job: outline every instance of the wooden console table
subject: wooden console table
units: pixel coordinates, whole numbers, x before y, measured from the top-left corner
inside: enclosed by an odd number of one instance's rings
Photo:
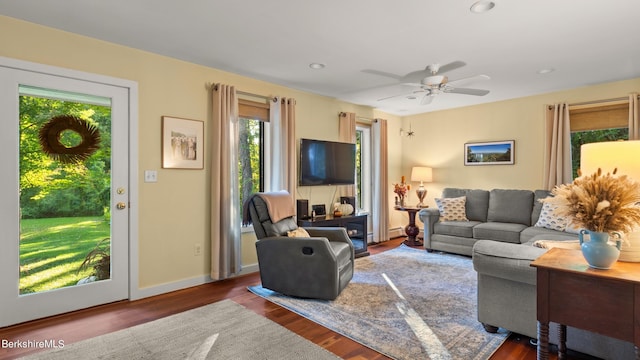
[[[640,359],[639,347],[640,343],[640,263],[616,262],[610,270],[593,269],[589,267],[580,250],[573,250],[553,248],[532,262],[530,266],[537,267],[537,304],[538,338],[537,359],[547,360],[549,356],[549,322],[559,323],[558,359],[566,359],[566,326],[571,326],[630,342],[635,345],[635,358]]]

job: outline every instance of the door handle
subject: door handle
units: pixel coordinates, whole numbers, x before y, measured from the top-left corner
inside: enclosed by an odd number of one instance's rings
[[[122,202],[118,202],[116,205],[116,207],[118,210],[122,210],[126,208],[126,203]]]

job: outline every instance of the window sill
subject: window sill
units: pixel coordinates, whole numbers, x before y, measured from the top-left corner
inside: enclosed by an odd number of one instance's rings
[[[253,233],[254,231],[253,225],[249,225],[247,226],[241,226],[241,234],[249,233]]]

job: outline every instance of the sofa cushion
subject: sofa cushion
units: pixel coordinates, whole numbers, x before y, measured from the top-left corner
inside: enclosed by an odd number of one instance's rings
[[[444,188],[442,195],[443,198],[466,196],[466,205],[465,203],[466,217],[471,221],[487,222],[487,213],[489,205],[489,191],[486,190],[449,188]]]
[[[529,242],[533,239],[555,239],[553,240],[562,239],[578,239],[578,235],[576,234],[539,227],[532,226],[525,229],[520,233],[520,242],[525,243]]]
[[[460,222],[462,221],[449,221],[447,222],[437,222],[434,226],[434,234],[448,235],[469,238],[473,238],[473,227],[481,223],[480,222],[472,221]]]
[[[478,240],[483,239],[520,244],[520,234],[527,226],[521,224],[513,223],[488,222],[476,225],[473,229],[473,237]]]
[[[531,226],[531,217],[533,206],[534,192],[527,190],[493,189],[490,193],[487,220],[491,222],[513,223],[522,224],[527,226]]]
[[[555,210],[557,207],[557,205],[550,203],[544,203],[541,210],[540,215],[537,221],[534,226],[539,227],[546,228],[559,231],[564,231],[567,226],[566,218],[555,214]]]
[[[480,240],[475,243],[473,247],[473,265],[475,270],[479,273],[484,274],[517,282],[522,282],[532,285],[536,285],[536,269],[530,266],[531,262],[548,250],[527,245],[500,243],[488,240]]]
[[[440,221],[468,221],[465,208],[466,199],[465,195],[460,197],[450,198],[438,198],[434,199],[437,205],[438,209],[440,213]]]

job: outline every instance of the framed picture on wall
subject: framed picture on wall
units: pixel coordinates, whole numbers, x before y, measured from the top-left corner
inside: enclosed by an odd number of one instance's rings
[[[509,140],[507,141],[481,142],[482,143],[467,143],[464,145],[465,157],[464,164],[473,166],[478,165],[512,165],[515,161],[515,157],[514,140]]]
[[[204,122],[202,121],[163,116],[162,119],[162,168],[185,169],[204,169]]]

